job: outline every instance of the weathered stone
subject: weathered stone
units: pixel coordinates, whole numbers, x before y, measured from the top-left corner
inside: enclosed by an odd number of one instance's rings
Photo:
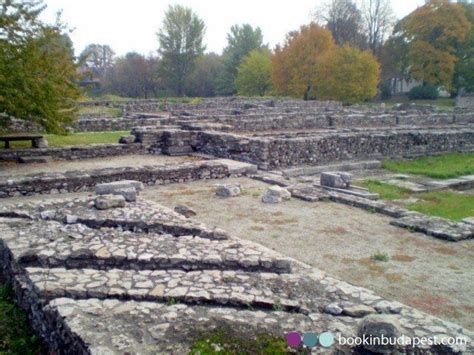
[[[124,188],[118,189],[112,192],[112,194],[116,195],[120,195],[124,197],[127,202],[135,202],[137,198],[137,191],[134,187],[130,187],[128,188]]]
[[[353,317],[360,318],[372,313],[376,313],[376,310],[372,307],[360,304],[358,305],[351,306],[345,307],[343,309],[343,313],[346,315]]]
[[[233,197],[237,196],[241,194],[241,189],[239,185],[218,185],[216,190],[216,194],[217,196],[226,197]]]
[[[283,201],[284,200],[288,200],[291,198],[291,194],[288,190],[277,185],[276,185],[269,187],[265,192],[262,197],[262,202],[271,204],[274,203],[279,203]]]
[[[52,161],[52,157],[50,156],[29,156],[27,157],[23,156],[18,158],[18,162],[23,164],[42,163],[48,163]]]
[[[135,139],[135,136],[133,135],[129,135],[125,136],[121,136],[119,140],[119,143],[122,144],[130,144],[134,143]]]
[[[376,338],[380,339],[378,345],[375,341],[370,344],[364,344],[363,346],[366,350],[383,354],[393,353],[394,349],[392,345],[382,345],[382,337],[392,339],[392,342],[401,335],[401,330],[400,325],[395,316],[385,315],[370,315],[363,319],[359,327],[358,336],[369,338]]]
[[[322,174],[321,172],[320,182],[322,186],[326,186],[336,188],[344,189],[349,188],[351,183],[352,175],[348,173],[338,172],[323,172]]]
[[[73,215],[67,214],[65,218],[65,219],[66,224],[73,224],[77,222],[78,218],[76,215]]]
[[[104,210],[114,208],[120,207],[124,207],[126,202],[125,198],[121,195],[112,195],[108,194],[110,195],[103,195],[96,197],[95,202],[95,207],[100,210]]]
[[[143,183],[139,181],[127,180],[122,180],[118,181],[113,182],[100,184],[96,185],[95,193],[99,195],[110,194],[112,194],[118,190],[133,188],[137,191],[140,191],[144,189],[144,187]]]
[[[195,216],[196,216],[197,213],[192,209],[186,206],[182,205],[177,205],[174,209],[174,211],[188,218]]]

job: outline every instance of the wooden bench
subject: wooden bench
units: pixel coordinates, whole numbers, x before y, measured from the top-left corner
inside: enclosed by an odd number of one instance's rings
[[[32,143],[32,147],[35,148],[39,148],[47,146],[46,139],[41,135],[9,135],[7,136],[0,136],[0,142],[5,142],[5,149],[9,149],[10,147],[10,142],[13,141],[31,141]]]

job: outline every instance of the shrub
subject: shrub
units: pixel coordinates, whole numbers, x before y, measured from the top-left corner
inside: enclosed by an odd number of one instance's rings
[[[392,94],[390,82],[386,81],[380,84],[380,92],[381,100],[388,100],[392,98]]]
[[[408,96],[410,100],[435,100],[437,99],[439,95],[437,87],[428,84],[426,85],[421,85],[414,87],[409,91]]]
[[[389,261],[389,257],[387,253],[378,252],[374,254],[370,257],[371,260],[376,261],[387,262]]]

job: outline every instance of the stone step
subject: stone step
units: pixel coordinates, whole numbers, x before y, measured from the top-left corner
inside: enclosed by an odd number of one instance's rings
[[[52,161],[52,157],[50,156],[27,156],[23,157],[19,157],[18,159],[18,163],[25,164],[44,163],[48,163]]]
[[[390,224],[400,227],[423,233],[437,238],[455,242],[467,239],[471,239],[474,238],[474,226],[468,223],[451,221],[443,218],[429,216],[419,213],[411,212],[401,218],[392,220]]]
[[[45,309],[46,317],[50,322],[46,336],[53,337],[60,326],[63,334],[58,344],[58,339],[54,339],[52,351],[68,349],[69,353],[112,354],[188,354],[193,343],[204,334],[212,334],[217,325],[220,332],[239,339],[247,339],[250,334],[270,334],[276,337],[282,338],[297,327],[298,331],[305,332],[332,328],[332,317],[319,316],[313,321],[310,315],[264,310],[238,309],[227,307],[215,307],[178,304],[171,305],[162,303],[96,299],[78,300],[66,298],[52,300]],[[350,329],[356,334],[357,324],[345,325],[345,329]]]
[[[106,227],[117,228],[124,230],[140,231],[148,233],[155,233],[170,234],[177,237],[189,235],[218,240],[229,239],[225,231],[215,228],[210,228],[203,224],[191,219],[186,218],[173,210],[150,201],[139,201],[127,203],[125,207],[102,210],[97,210],[93,205],[93,197],[66,202],[60,199],[46,202],[20,203],[21,204],[0,206],[0,217],[29,216],[36,219],[53,220],[61,222],[67,222],[68,218],[76,223],[80,223],[92,228],[102,228]]]
[[[25,266],[45,267],[90,268],[105,270],[113,268],[139,270],[177,269],[190,270],[204,270],[209,269],[259,271],[282,273],[291,273],[291,264],[287,258],[271,255],[268,251],[255,248],[243,242],[232,240],[217,241],[199,237],[185,236],[176,239],[170,235],[152,233],[146,234],[107,228],[94,230],[79,224],[64,225],[51,221],[21,221],[21,229],[2,228],[3,239],[20,265]]]
[[[180,302],[190,304],[206,304],[245,308],[271,309],[302,313],[309,313],[308,308],[301,303],[301,299],[295,301],[297,293],[303,291],[297,279],[273,273],[250,273],[238,271],[225,271],[213,270],[184,272],[180,270],[157,270],[137,271],[113,269],[105,271],[92,269],[36,268],[26,268],[26,274],[34,285],[35,291],[41,298],[48,300],[64,297],[79,299],[95,298],[100,299],[116,299],[161,302]]]

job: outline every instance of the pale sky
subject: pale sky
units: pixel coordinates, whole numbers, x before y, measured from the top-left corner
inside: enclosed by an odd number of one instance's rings
[[[63,9],[63,19],[74,30],[71,35],[77,56],[89,43],[108,44],[119,56],[131,51],[146,54],[156,54],[158,43],[156,34],[159,29],[163,19],[164,13],[169,4],[180,4],[192,8],[204,21],[206,25],[205,43],[209,52],[221,53],[226,44],[226,35],[233,24],[249,23],[253,26],[260,26],[264,36],[264,42],[270,44],[271,48],[283,41],[287,32],[298,29],[302,25],[311,22],[311,14],[317,6],[321,4],[323,0],[173,0],[45,0],[47,7],[43,17],[49,21],[53,21],[56,11]],[[398,19],[403,17],[425,2],[422,0],[392,0],[392,7]]]

